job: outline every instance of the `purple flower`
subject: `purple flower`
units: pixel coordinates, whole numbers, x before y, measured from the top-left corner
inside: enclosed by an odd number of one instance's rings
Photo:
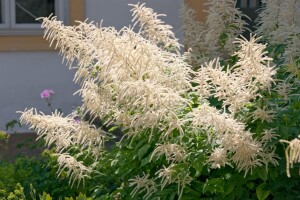
[[[54,95],[54,91],[51,89],[45,89],[45,91],[44,89],[40,95],[42,99],[46,99],[50,98]]]
[[[76,116],[77,117],[74,117],[73,121],[74,119],[74,123],[78,124],[82,121],[81,120],[80,118]]]

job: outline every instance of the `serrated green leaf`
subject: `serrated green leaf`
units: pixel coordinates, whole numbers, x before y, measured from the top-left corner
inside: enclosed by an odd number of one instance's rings
[[[256,194],[258,199],[260,200],[264,200],[269,196],[270,192],[270,190],[266,190],[266,183],[263,183],[259,185],[256,189]]]

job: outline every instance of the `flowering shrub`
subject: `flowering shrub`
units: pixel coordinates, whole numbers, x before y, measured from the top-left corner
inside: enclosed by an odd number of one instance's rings
[[[43,18],[46,39],[60,51],[70,68],[77,64],[75,81],[82,86],[78,93],[83,98],[83,106],[79,109],[83,119],[74,122],[75,113],[65,116],[61,113],[55,112],[50,116],[39,113],[34,109],[27,109],[22,113],[21,122],[36,130],[40,137],[44,138],[48,147],[54,147],[59,164],[58,175],[67,174],[71,185],[83,183],[87,179],[102,178],[103,182],[95,191],[94,197],[102,195],[110,199],[132,198],[137,199],[196,199],[200,197],[221,199],[250,198],[266,199],[270,194],[277,196],[276,189],[286,186],[278,186],[276,181],[282,172],[279,158],[284,156],[282,148],[278,149],[278,138],[288,139],[292,136],[288,130],[285,136],[281,129],[294,127],[293,133],[299,129],[297,118],[292,123],[287,114],[296,107],[299,114],[299,106],[293,98],[299,86],[293,71],[285,61],[294,44],[289,37],[285,41],[283,49],[271,51],[274,46],[268,46],[258,41],[268,40],[264,29],[258,29],[258,34],[263,37],[253,36],[248,40],[242,37],[236,38],[242,31],[245,23],[241,20],[242,14],[234,8],[234,1],[224,0],[221,7],[217,7],[215,1],[210,1],[209,15],[205,24],[193,27],[193,11],[186,7],[186,27],[188,44],[195,50],[181,55],[179,44],[169,25],[165,25],[159,18],[159,14],[141,4],[132,5],[133,26],[118,31],[111,27],[100,27],[91,23],[81,22],[76,26],[65,26],[54,17]],[[285,141],[290,144],[286,151],[289,156],[288,163],[292,164],[299,160],[297,143]],[[122,129],[123,138],[110,149],[107,144],[109,140],[114,139],[115,129]],[[261,15],[272,21],[267,12],[269,2],[265,2],[266,5]],[[200,40],[193,39],[189,33],[199,33]],[[102,120],[102,125],[93,123],[98,118]],[[223,23],[221,16],[226,16],[224,26],[217,26]],[[263,28],[265,22],[262,18],[259,22]],[[89,121],[84,119],[86,115],[91,116]],[[221,58],[210,59],[218,54]],[[102,174],[110,175],[109,179]],[[292,64],[298,64],[293,59]],[[225,12],[226,8],[232,12]]]

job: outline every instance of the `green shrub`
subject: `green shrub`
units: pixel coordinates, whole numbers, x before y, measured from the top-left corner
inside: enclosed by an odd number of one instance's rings
[[[80,193],[91,194],[90,188],[81,188],[83,187],[75,188],[76,187],[71,188],[69,184],[67,179],[64,177],[57,178],[57,174],[56,172],[58,168],[57,164],[56,159],[49,150],[45,150],[43,154],[41,159],[39,159],[24,157],[17,158],[14,162],[9,162],[0,160],[0,193],[1,197],[7,196],[12,192],[14,192],[14,188],[18,186],[17,190],[21,190],[20,189],[21,184],[24,189],[24,195],[28,198],[31,196],[30,193],[31,192],[30,185],[34,188],[37,194],[42,194],[43,192],[47,192],[55,199],[67,197],[74,197]]]

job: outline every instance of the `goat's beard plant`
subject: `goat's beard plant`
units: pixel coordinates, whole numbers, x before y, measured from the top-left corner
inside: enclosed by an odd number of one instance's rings
[[[110,162],[112,167],[125,161],[128,166],[118,166],[131,170],[127,180],[121,180],[119,187],[128,187],[132,198],[142,195],[147,199],[166,191],[173,194],[173,198],[181,198],[187,188],[203,173],[227,166],[231,166],[246,175],[255,168],[277,163],[273,147],[266,144],[275,137],[270,130],[263,130],[259,136],[255,135],[248,130],[241,113],[251,102],[260,100],[260,92],[270,90],[276,72],[264,50],[265,46],[256,42],[257,38],[251,37],[249,41],[243,38],[234,40],[238,51],[232,53],[238,61],[232,66],[222,66],[218,59],[205,63],[196,71],[188,64],[186,54],[181,54],[179,44],[170,27],[158,19],[159,15],[142,4],[132,5],[134,25],[130,28],[124,27],[120,32],[111,27],[104,27],[81,21],[77,26],[65,26],[54,17],[43,18],[46,39],[60,51],[70,68],[76,63],[77,72],[74,80],[82,86],[78,93],[82,97],[83,103],[80,109],[83,116],[87,115],[91,116],[90,121],[74,121],[74,113],[64,117],[61,113],[55,112],[51,116],[40,113],[33,109],[26,109],[21,116],[21,122],[36,130],[38,135],[45,140],[48,147],[54,147],[58,158],[59,167],[58,175],[66,172],[72,184],[77,180],[78,184],[98,172],[105,173],[101,165],[112,151],[107,149],[105,143],[111,137],[111,133],[103,130],[93,124],[93,119],[100,118],[105,126],[121,127],[124,136],[115,148],[119,151],[115,158],[104,162]],[[271,120],[271,113],[258,109],[257,113],[253,112],[256,119]],[[209,100],[212,98],[217,99],[221,105],[212,107]],[[133,154],[125,154],[131,150]],[[133,31],[139,26],[138,32]]]

